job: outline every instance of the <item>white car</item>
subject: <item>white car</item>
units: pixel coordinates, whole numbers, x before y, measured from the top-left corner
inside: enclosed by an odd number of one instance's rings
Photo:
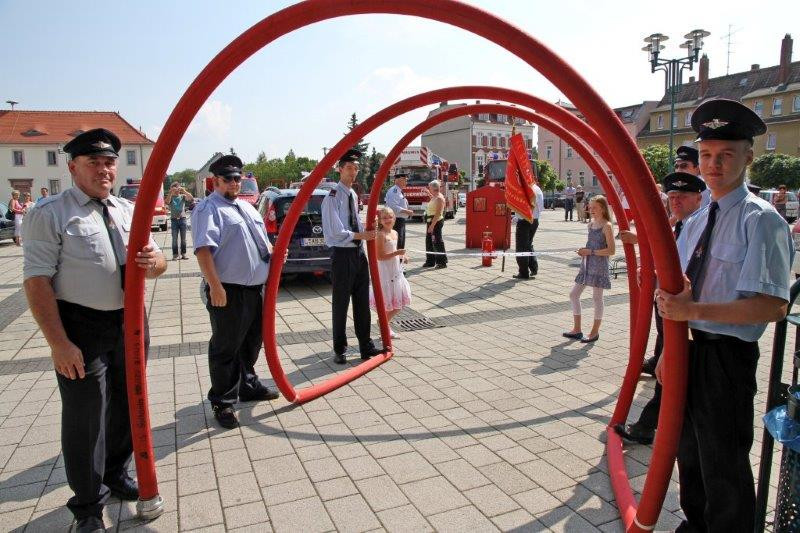
[[[467,198],[467,194],[463,192],[459,192],[461,193],[458,193],[458,201],[459,207],[464,207],[466,206]]]
[[[786,213],[785,216],[788,222],[792,222],[798,219],[798,215],[800,211],[800,202],[798,201],[798,197],[793,191],[787,191]],[[772,189],[770,190],[763,190],[759,192],[759,196],[763,199],[771,203],[773,202],[774,196],[778,194],[777,190]]]

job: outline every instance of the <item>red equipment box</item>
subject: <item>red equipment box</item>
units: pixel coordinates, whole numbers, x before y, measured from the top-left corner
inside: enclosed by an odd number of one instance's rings
[[[503,250],[509,248],[511,243],[510,220],[511,213],[506,204],[505,191],[502,187],[490,184],[476,189],[467,194],[466,233],[466,248],[481,248],[484,231],[492,232],[493,246],[495,250]]]

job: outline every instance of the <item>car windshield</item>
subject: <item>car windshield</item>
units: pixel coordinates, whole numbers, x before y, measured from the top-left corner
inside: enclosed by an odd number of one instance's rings
[[[506,176],[506,168],[507,160],[497,160],[495,161],[490,161],[486,168],[486,173],[488,177],[489,181],[504,181]]]
[[[125,185],[120,187],[118,196],[122,198],[130,201],[134,201],[138,195],[139,185]]]
[[[243,179],[241,182],[240,194],[251,195],[257,195],[259,194],[257,182],[255,180]]]
[[[324,197],[323,195],[314,195],[309,200],[301,216],[306,215],[313,215],[321,217],[321,208]],[[275,200],[276,213],[278,221],[283,220],[288,212],[295,198],[294,196],[290,197],[279,198]]]
[[[436,178],[436,173],[431,169],[400,169],[408,173],[408,177],[407,184],[414,186],[426,185]]]

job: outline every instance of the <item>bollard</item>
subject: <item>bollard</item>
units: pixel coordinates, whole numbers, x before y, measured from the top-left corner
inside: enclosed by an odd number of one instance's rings
[[[492,262],[493,256],[488,254],[490,254],[494,251],[493,246],[493,241],[492,234],[490,231],[486,231],[483,233],[482,246],[482,251],[484,254],[482,257],[482,266],[487,267],[492,266]]]

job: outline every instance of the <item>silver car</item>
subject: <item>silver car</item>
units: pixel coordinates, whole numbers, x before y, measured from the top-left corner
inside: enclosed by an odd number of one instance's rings
[[[800,209],[800,202],[798,201],[798,197],[793,191],[787,191],[786,213],[785,217],[789,223],[797,220]],[[778,194],[777,190],[772,189],[768,190],[763,190],[759,192],[759,196],[772,204],[774,197]]]

